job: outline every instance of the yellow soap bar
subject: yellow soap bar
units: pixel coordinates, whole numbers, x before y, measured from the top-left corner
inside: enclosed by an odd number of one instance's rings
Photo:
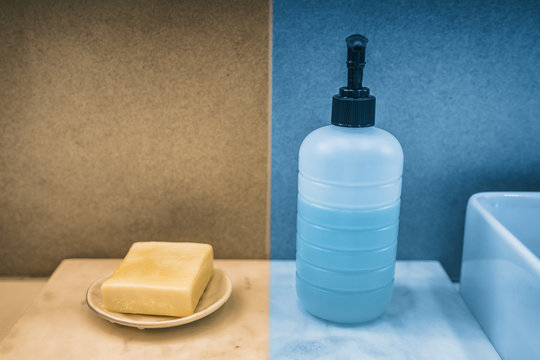
[[[112,276],[103,283],[101,290],[105,308],[110,311],[128,313],[182,317],[189,316],[193,313],[200,298],[213,274],[213,250],[211,245],[207,244],[183,242],[136,242],[132,246],[123,260]]]

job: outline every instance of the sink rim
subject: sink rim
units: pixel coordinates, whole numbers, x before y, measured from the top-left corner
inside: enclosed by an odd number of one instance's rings
[[[501,198],[531,198],[536,199],[540,202],[540,192],[528,191],[495,191],[491,192],[483,192],[477,193],[471,196],[468,203],[468,206],[474,207],[497,232],[501,234],[501,238],[522,257],[525,263],[540,277],[540,258],[537,256],[502,223],[492,213],[482,202],[483,199],[491,200]]]

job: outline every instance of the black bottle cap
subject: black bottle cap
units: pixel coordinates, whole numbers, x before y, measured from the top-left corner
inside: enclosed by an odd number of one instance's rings
[[[348,127],[366,127],[373,126],[375,122],[375,97],[371,95],[369,88],[362,86],[363,73],[363,69],[365,65],[365,51],[368,39],[362,35],[354,34],[346,38],[347,48],[347,57],[348,79],[347,86],[340,88],[339,94],[333,95],[331,123],[334,125]]]

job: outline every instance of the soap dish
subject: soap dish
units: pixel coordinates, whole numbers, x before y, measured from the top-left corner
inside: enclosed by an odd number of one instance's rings
[[[86,297],[86,301],[90,309],[94,311],[99,316],[113,323],[140,329],[151,328],[164,328],[182,325],[198,320],[207,316],[219,309],[230,297],[232,290],[232,283],[223,270],[215,268],[213,275],[200,299],[195,311],[192,315],[185,317],[178,317],[147,315],[120,313],[109,311],[105,309],[101,292],[101,285],[110,275],[99,279],[92,283],[88,289]]]

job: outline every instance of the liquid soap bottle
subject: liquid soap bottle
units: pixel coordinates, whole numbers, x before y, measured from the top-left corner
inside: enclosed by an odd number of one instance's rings
[[[361,35],[354,34],[346,38],[348,79],[347,86],[339,89],[339,94],[333,96],[331,125],[316,129],[303,140],[299,153],[296,274],[296,289],[300,302],[307,311],[320,318],[340,323],[354,323],[372,320],[384,313],[392,298],[397,242],[403,162],[403,152],[400,144],[392,134],[374,126],[375,114],[375,98],[362,83],[366,47],[368,39]]]

